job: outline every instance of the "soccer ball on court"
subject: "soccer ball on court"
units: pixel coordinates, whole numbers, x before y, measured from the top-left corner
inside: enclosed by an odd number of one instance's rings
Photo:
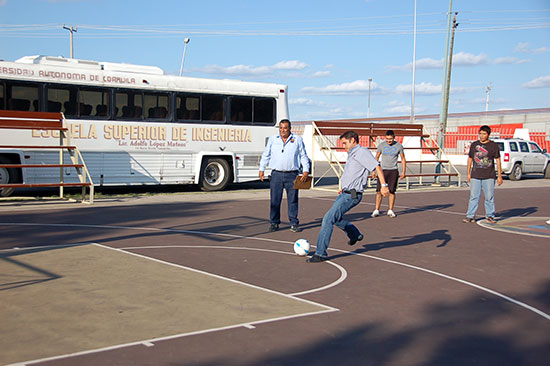
[[[294,244],[294,252],[299,256],[306,256],[309,252],[310,248],[310,244],[308,240],[306,239],[298,239]]]

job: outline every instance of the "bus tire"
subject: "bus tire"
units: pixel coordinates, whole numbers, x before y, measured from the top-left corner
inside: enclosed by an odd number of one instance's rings
[[[0,168],[0,184],[5,184],[14,183],[18,182],[18,170],[15,168]],[[14,192],[15,188],[0,188],[0,197],[8,197]],[[5,157],[0,156],[0,164],[14,164],[11,160]]]
[[[227,160],[219,158],[210,158],[205,160],[202,166],[199,183],[202,190],[207,191],[216,191],[223,190],[230,183],[231,173],[230,166]]]

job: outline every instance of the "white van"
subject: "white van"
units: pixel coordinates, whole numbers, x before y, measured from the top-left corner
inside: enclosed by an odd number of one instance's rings
[[[545,149],[541,149],[538,144],[532,141],[528,141],[521,139],[514,138],[512,139],[493,139],[498,144],[501,156],[502,172],[509,176],[509,180],[520,180],[524,174],[532,174],[530,173],[544,174],[545,178],[550,179],[550,156]]]

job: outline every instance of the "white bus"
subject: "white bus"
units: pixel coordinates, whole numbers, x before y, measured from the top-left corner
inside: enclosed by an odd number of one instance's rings
[[[0,110],[63,112],[72,138],[71,143],[79,148],[95,185],[178,184],[199,184],[204,191],[222,190],[231,182],[244,182],[258,179],[259,161],[268,137],[276,132],[274,126],[282,119],[288,118],[287,85],[173,76],[156,67],[41,56],[26,56],[14,62],[0,61]],[[1,130],[0,145],[16,145],[29,146],[59,144],[57,132],[42,130]],[[59,169],[53,168],[0,168],[3,183],[45,183],[59,180]],[[54,164],[59,161],[59,154],[29,149],[0,149],[0,164]],[[66,170],[65,182],[77,181],[76,173]]]

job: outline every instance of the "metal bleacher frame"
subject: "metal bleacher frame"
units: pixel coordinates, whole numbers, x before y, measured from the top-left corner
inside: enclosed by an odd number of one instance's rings
[[[435,140],[423,132],[423,124],[398,124],[367,122],[359,120],[336,120],[334,121],[312,121],[312,174],[314,178],[312,188],[322,190],[328,190],[318,186],[319,182],[331,170],[336,174],[339,180],[344,170],[345,160],[340,159],[337,153],[345,150],[341,147],[337,147],[336,142],[339,136],[350,129],[354,131],[361,137],[368,137],[368,148],[376,151],[376,141],[379,136],[384,136],[387,130],[393,130],[396,137],[419,137],[420,142],[419,146],[404,146],[404,149],[409,150],[413,149],[421,151],[419,160],[407,160],[407,171],[405,175],[406,190],[410,189],[412,183],[410,178],[418,178],[421,186],[423,177],[448,177],[448,187],[452,186],[451,177],[458,177],[457,187],[461,185],[461,174],[446,156],[445,152],[441,149]],[[315,172],[315,156],[316,144],[323,154],[330,167],[318,176]],[[440,164],[440,173],[429,173],[423,172],[423,164]],[[424,150],[428,150],[434,155],[434,159],[422,160],[422,154]],[[410,172],[410,164],[419,164],[419,173]]]
[[[71,144],[70,130],[65,125],[65,119],[63,113],[39,112],[29,112],[0,110],[0,129],[39,130],[46,130],[59,131],[59,145],[0,145],[0,149],[25,149],[48,150],[56,149],[59,150],[59,164],[0,164],[0,168],[32,169],[37,168],[59,168],[60,174],[59,182],[45,183],[14,183],[0,184],[0,188],[47,187],[59,187],[59,198],[64,199],[64,187],[69,187],[82,186],[82,203],[93,203],[94,199],[94,185],[83,158],[77,146]],[[64,176],[63,172],[64,168],[75,168],[80,182],[72,183],[68,183],[64,182]],[[71,163],[64,163],[64,150],[68,153]],[[86,195],[86,187],[89,187],[89,200],[85,201]]]

